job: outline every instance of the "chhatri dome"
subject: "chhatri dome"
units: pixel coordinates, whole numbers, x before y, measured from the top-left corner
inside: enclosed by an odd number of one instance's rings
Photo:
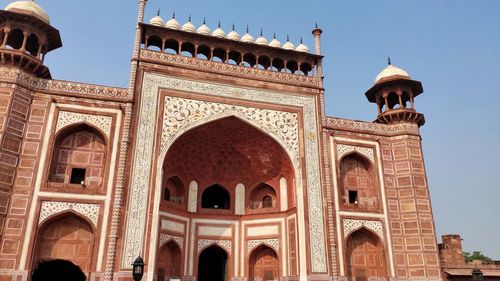
[[[182,31],[191,32],[196,32],[196,29],[194,25],[192,24],[191,19],[191,15],[189,15],[189,19],[188,20],[182,27]]]
[[[34,15],[45,22],[45,23],[50,24],[50,19],[46,11],[32,0],[28,0],[26,1],[17,1],[10,4],[6,6],[4,10],[14,12],[22,13],[30,15]]]
[[[249,33],[249,29],[247,24],[246,32],[241,39],[242,42],[250,43],[254,43],[254,39],[252,35]]]
[[[268,40],[264,37],[263,36],[263,32],[261,28],[260,35],[256,40],[255,43],[259,45],[268,45]]]
[[[218,23],[218,27],[212,32],[212,36],[219,38],[225,38],[226,36],[226,35],[223,29],[221,28],[220,21]]]
[[[303,41],[301,37],[300,43],[296,48],[295,50],[301,52],[309,52],[309,48],[304,44],[303,45]]]
[[[289,37],[287,34],[287,41],[282,47],[283,49],[290,50],[295,50],[295,46],[290,42]]]
[[[208,35],[207,36],[211,35],[211,31],[209,27],[206,25],[206,21],[204,17],[203,24],[198,28],[197,33],[204,35]]]
[[[152,25],[157,26],[161,26],[161,28],[164,24],[164,21],[160,15],[160,10],[158,10],[158,12],[156,16],[152,18],[151,19],[149,23]]]
[[[179,23],[175,18],[175,13],[174,11],[172,18],[168,21],[166,22],[165,27],[168,28],[178,30],[182,29],[181,28]]]
[[[270,47],[281,48],[281,43],[280,41],[276,39],[276,33],[275,35],[274,33],[273,38],[269,44]]]
[[[378,84],[379,83],[397,79],[405,79],[410,80],[411,78],[409,74],[404,70],[395,66],[392,65],[389,57],[388,61],[389,65],[385,68],[377,75],[375,79],[374,84]]]
[[[232,31],[227,34],[227,39],[234,40],[234,41],[238,41],[240,40],[240,36],[239,35],[235,30],[234,23],[232,26]]]

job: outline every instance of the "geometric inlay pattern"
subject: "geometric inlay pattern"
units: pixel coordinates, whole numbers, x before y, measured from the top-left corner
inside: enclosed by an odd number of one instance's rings
[[[59,114],[56,127],[56,133],[58,132],[63,128],[69,125],[81,122],[85,122],[95,126],[103,131],[109,139],[110,131],[111,131],[112,117],[108,116],[95,115],[78,113],[65,111],[60,111]]]
[[[200,253],[206,248],[212,245],[217,245],[221,247],[226,250],[229,255],[231,252],[232,247],[232,243],[231,240],[215,240],[203,239],[199,239],[198,242],[197,252]]]
[[[100,205],[96,204],[77,203],[67,202],[42,201],[38,224],[40,225],[49,217],[53,215],[61,213],[68,210],[71,210],[89,219],[97,229],[97,225]]]
[[[362,147],[343,144],[337,144],[337,159],[341,159],[343,156],[352,152],[357,152],[362,155],[368,158],[373,164],[374,162],[374,152],[372,148]]]
[[[346,238],[353,232],[363,227],[364,227],[372,231],[377,234],[382,241],[384,240],[383,229],[382,222],[378,221],[360,220],[347,219],[343,219],[344,237],[345,238]]]
[[[252,250],[261,245],[266,245],[270,247],[275,250],[276,253],[280,252],[279,251],[279,239],[261,239],[257,240],[249,240],[247,243],[247,253],[251,253]]]
[[[271,131],[280,138],[290,151],[294,152],[294,156],[298,158],[298,117],[297,113],[255,108],[196,100],[165,96],[165,103],[161,143],[161,151],[168,144],[172,143],[174,138],[179,131],[183,131],[189,125],[198,120],[206,118],[211,116],[228,112],[232,113],[236,113],[259,124],[259,128]]]
[[[170,241],[175,241],[173,242],[177,243],[181,250],[182,248],[183,250],[183,241],[184,241],[183,237],[180,237],[162,233],[160,236],[160,243],[159,248],[163,247],[166,244]]]

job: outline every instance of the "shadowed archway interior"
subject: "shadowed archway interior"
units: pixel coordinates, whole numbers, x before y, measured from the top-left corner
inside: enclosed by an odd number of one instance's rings
[[[198,281],[226,281],[228,278],[228,257],[226,252],[222,249],[216,245],[212,245],[201,252],[199,256],[198,267]]]

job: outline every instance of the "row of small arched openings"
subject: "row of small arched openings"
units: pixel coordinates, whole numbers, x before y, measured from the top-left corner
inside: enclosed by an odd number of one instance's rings
[[[404,91],[392,91],[388,93],[388,94],[377,100],[378,107],[379,109],[379,114],[388,110],[404,108],[408,108],[408,102],[412,110],[414,108],[414,104],[413,97],[410,92]]]
[[[37,58],[40,60],[43,60],[43,56],[46,52],[47,46],[45,46],[37,33],[25,31],[21,28],[13,28],[6,26],[0,29],[0,38],[1,48],[12,49],[24,51]]]
[[[259,69],[292,74],[298,74],[306,76],[313,76],[313,66],[308,63],[302,63],[291,60],[287,61],[280,58],[271,58],[265,55],[258,56],[250,53],[243,53],[233,50],[227,50],[220,48],[211,48],[206,45],[201,45],[197,46],[189,42],[184,42],[180,43],[173,39],[163,40],[156,36],[151,36],[146,38],[145,47],[148,49],[178,55],[206,60]]]
[[[214,184],[204,189],[201,198],[201,207],[207,209],[232,209],[230,204],[231,200],[230,194],[227,188],[219,184]],[[265,183],[260,183],[250,190],[249,197],[248,208],[250,209],[275,208],[277,204],[277,195],[275,189],[271,186]],[[176,176],[172,176],[167,181],[163,189],[163,200],[172,203],[180,205],[184,205],[185,199],[185,189],[182,180]]]

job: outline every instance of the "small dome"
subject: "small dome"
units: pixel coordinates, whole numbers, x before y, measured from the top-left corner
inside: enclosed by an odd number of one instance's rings
[[[28,14],[32,13],[33,14],[45,22],[45,23],[50,24],[50,19],[46,11],[32,0],[28,0],[26,1],[17,1],[10,4],[6,6],[4,10],[8,11],[17,12],[14,10],[22,10],[28,12]]]
[[[300,42],[300,44],[294,49],[299,52],[304,52],[308,53],[309,52],[309,48],[304,44],[303,43],[302,38]]]
[[[260,35],[261,36],[257,38],[255,42],[256,44],[261,45],[268,45],[268,41],[264,36],[263,38],[263,33],[261,29]]]
[[[295,46],[289,41],[289,37],[287,35],[287,42],[284,44],[283,44],[282,48],[288,50],[295,50]]]
[[[385,81],[390,80],[391,77],[396,78],[411,79],[410,75],[404,70],[390,64],[380,72],[375,79],[374,84]]]
[[[219,21],[218,26],[212,33],[212,36],[219,38],[225,38],[226,36],[226,35],[222,28],[221,30],[220,23]]]
[[[175,18],[175,11],[171,19],[166,22],[165,27],[168,28],[178,30],[182,29],[181,28],[179,23]]]
[[[150,21],[149,23],[152,25],[157,26],[164,26],[164,21],[160,15],[160,11],[158,10],[157,16],[153,17]]]
[[[197,33],[204,35],[208,35],[207,36],[211,35],[211,31],[209,27],[206,24],[206,22],[204,18],[203,24],[197,29]]]
[[[196,27],[192,24],[191,20],[191,16],[189,16],[189,20],[182,26],[182,31],[191,32],[196,32]]]
[[[231,40],[238,41],[240,40],[240,38],[239,34],[235,31],[234,25],[233,23],[232,29],[233,30],[228,33],[226,38]]]
[[[276,39],[276,33],[275,35],[274,33],[273,38],[269,44],[270,47],[281,48],[281,43],[280,41]]]
[[[241,41],[247,43],[254,43],[254,39],[252,35],[250,34],[249,33],[249,29],[247,25],[247,27],[246,32],[247,33],[242,36]]]

